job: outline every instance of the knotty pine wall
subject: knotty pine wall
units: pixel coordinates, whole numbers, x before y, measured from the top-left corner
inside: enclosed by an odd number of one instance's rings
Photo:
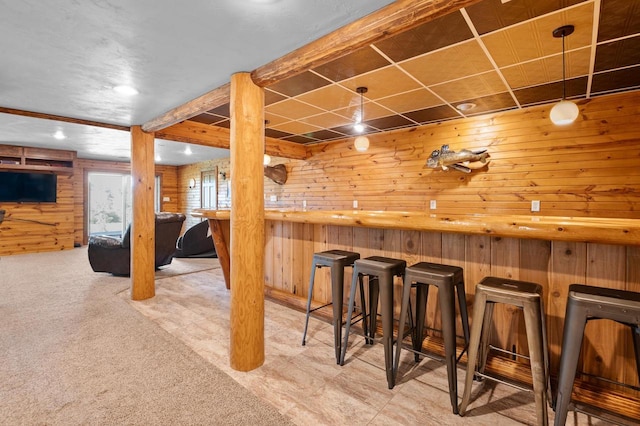
[[[70,249],[74,247],[74,176],[68,175],[57,175],[57,203],[0,203],[0,209],[6,210],[4,221],[0,225],[0,256],[36,252],[52,251]]]
[[[429,200],[436,200],[436,214],[469,213],[508,214],[530,214],[531,200],[541,201],[541,211],[534,214],[564,216],[640,218],[640,127],[637,123],[640,115],[640,92],[606,96],[580,102],[581,115],[575,124],[555,127],[548,118],[549,105],[458,120],[370,136],[371,146],[366,153],[355,152],[351,140],[313,145],[311,158],[304,160],[274,159],[273,164],[285,163],[289,180],[282,187],[265,178],[265,207],[270,208],[287,208],[302,209],[304,199],[308,209],[351,209],[355,199],[360,210],[390,210],[429,211]],[[452,170],[447,171],[425,168],[426,161],[432,151],[447,143],[452,150],[487,147],[492,159],[486,168],[466,174]],[[180,168],[180,189],[188,187],[185,180],[192,176],[199,181],[199,168],[215,165],[230,176],[228,160],[219,160]],[[219,180],[219,208],[228,208],[229,202],[225,181]],[[181,202],[186,212],[199,203],[199,195],[194,195],[189,201],[181,194]],[[269,201],[274,194],[278,201]]]
[[[0,209],[6,210],[5,219],[0,226],[0,256],[27,253],[72,249],[74,244],[86,244],[85,227],[85,205],[87,189],[86,174],[91,171],[130,173],[130,163],[112,162],[76,159],[73,175],[57,175],[57,203],[0,203]],[[177,167],[171,166],[157,166],[155,172],[161,176],[163,197],[169,197],[170,201],[162,203],[162,211],[178,212]]]

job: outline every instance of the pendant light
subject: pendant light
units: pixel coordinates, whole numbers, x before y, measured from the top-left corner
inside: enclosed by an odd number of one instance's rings
[[[354,130],[359,133],[361,133],[364,131],[365,127],[363,123],[364,119],[363,98],[364,93],[368,91],[367,87],[357,87],[356,92],[360,94],[360,114],[359,118],[354,125]],[[363,152],[367,150],[369,146],[369,140],[365,135],[361,135],[355,138],[354,145],[355,149],[360,152]]]
[[[579,109],[576,104],[570,101],[566,100],[566,84],[565,61],[565,37],[573,33],[574,29],[574,25],[566,25],[555,29],[553,32],[553,37],[558,38],[562,38],[562,76],[563,91],[562,100],[553,106],[550,112],[550,118],[553,123],[557,125],[564,125],[573,123],[579,115]]]

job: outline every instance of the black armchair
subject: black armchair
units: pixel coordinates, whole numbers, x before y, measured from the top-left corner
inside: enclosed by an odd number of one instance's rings
[[[88,252],[89,261],[94,272],[107,272],[117,275],[130,275],[131,252],[130,239],[131,225],[129,225],[122,239],[105,236],[92,236],[89,241]],[[173,258],[178,237],[185,219],[185,214],[162,212],[155,215],[155,268],[170,264]]]
[[[176,248],[175,257],[181,258],[185,257],[198,258],[208,258],[217,257],[215,248],[212,237],[209,232],[209,224],[208,220],[204,220],[188,229],[183,235],[178,238]]]

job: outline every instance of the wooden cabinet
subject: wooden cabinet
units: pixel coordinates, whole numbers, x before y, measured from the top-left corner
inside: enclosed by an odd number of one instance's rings
[[[76,159],[76,151],[55,150],[42,148],[23,147],[6,145],[0,145],[0,170],[47,172],[72,175],[74,171],[74,163]]]

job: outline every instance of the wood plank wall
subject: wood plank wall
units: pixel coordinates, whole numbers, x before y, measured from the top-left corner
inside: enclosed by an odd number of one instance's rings
[[[57,175],[57,203],[0,203],[0,209],[6,210],[5,219],[0,225],[0,256],[36,252],[52,251],[70,249],[74,248],[74,175]]]
[[[0,226],[0,255],[7,255],[70,249],[76,244],[86,244],[83,240],[85,223],[86,172],[93,171],[130,173],[130,163],[99,161],[76,159],[73,175],[57,175],[57,203],[1,203],[0,208],[6,210],[5,220]],[[162,197],[169,197],[169,201],[162,203],[162,210],[178,212],[178,203],[177,183],[178,169],[174,166],[156,166],[156,173],[161,176],[162,187],[161,191]],[[31,222],[8,220],[12,218],[55,224],[52,226]]]

